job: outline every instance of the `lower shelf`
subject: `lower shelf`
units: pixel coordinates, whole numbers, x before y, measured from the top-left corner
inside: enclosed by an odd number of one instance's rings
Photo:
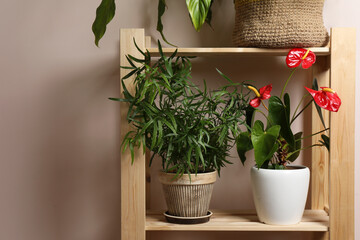
[[[167,223],[161,211],[155,211],[157,212],[148,211],[146,218],[146,231],[301,231],[324,232],[328,231],[329,225],[329,216],[324,210],[305,210],[303,218],[299,224],[286,226],[270,225],[264,224],[259,222],[255,211],[251,211],[211,210],[213,214],[209,222],[201,224],[187,225]]]

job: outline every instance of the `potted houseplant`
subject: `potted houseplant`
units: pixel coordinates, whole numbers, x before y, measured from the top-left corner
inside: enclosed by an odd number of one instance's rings
[[[300,103],[291,118],[290,116],[290,95],[285,92],[286,87],[294,72],[300,65],[304,68],[308,68],[315,62],[316,58],[315,54],[308,50],[302,49],[292,49],[287,56],[286,61],[287,65],[293,69],[282,90],[280,97],[276,96],[271,96],[272,84],[268,85],[257,90],[253,85],[247,87],[255,93],[255,97],[250,101],[250,105],[247,110],[247,119],[248,131],[242,132],[237,136],[236,141],[238,153],[243,164],[246,159],[245,153],[254,148],[255,161],[256,165],[251,170],[251,178],[255,205],[260,221],[270,224],[284,225],[295,224],[300,221],[304,210],[307,196],[309,181],[309,168],[302,166],[291,166],[290,163],[296,160],[301,150],[317,146],[326,146],[329,150],[329,138],[323,133],[329,130],[325,125],[321,113],[320,107],[330,111],[337,112],[342,102],[335,91],[327,87],[323,87],[319,91],[315,79],[312,89],[306,88],[308,92],[302,99],[303,102],[307,97],[312,97],[302,110],[298,111]],[[291,128],[292,122],[313,102],[315,102],[320,117],[324,125],[324,130],[314,133],[309,136],[303,137],[301,132],[294,134]],[[322,134],[322,139],[319,143],[306,147],[302,147],[302,140],[317,134]],[[260,112],[266,117],[266,129],[264,123],[259,120],[253,122],[254,112]],[[262,104],[267,112],[267,114],[257,109]],[[263,101],[269,99],[268,105]]]
[[[210,26],[211,22],[211,16],[212,18],[211,7],[214,0],[186,0],[186,3],[191,21],[196,31],[200,31],[201,28],[206,21]],[[92,27],[93,32],[95,36],[95,44],[98,46],[99,41],[105,33],[107,24],[112,20],[115,14],[116,5],[115,4],[115,0],[102,0],[96,12],[96,17]],[[163,28],[162,17],[167,7],[166,4],[166,0],[158,0],[158,13],[157,30],[161,35],[164,41],[170,45],[175,46],[168,42],[163,32]]]
[[[202,90],[191,81],[191,63],[189,58],[176,56],[176,51],[169,57],[164,56],[159,42],[160,58],[155,62],[151,62],[150,53],[139,50],[145,59],[138,59],[130,55],[126,56],[130,66],[125,68],[130,69],[130,73],[123,77],[122,81],[124,98],[110,98],[113,100],[125,102],[129,104],[127,116],[128,123],[135,127],[125,135],[122,144],[123,150],[130,149],[133,162],[134,159],[134,148],[139,147],[148,148],[152,153],[150,166],[155,156],[160,157],[162,162],[162,171],[159,176],[162,183],[168,208],[168,214],[172,220],[177,217],[202,217],[207,216],[213,184],[222,167],[231,162],[227,160],[229,150],[233,145],[233,136],[238,135],[240,125],[245,122],[246,95],[241,92],[249,92],[242,83],[234,83],[219,71],[222,76],[230,82],[226,85],[215,91],[208,90],[204,81],[204,89]],[[124,83],[130,76],[134,76],[135,93],[131,95]]]
[[[235,24],[233,34],[233,42],[235,46],[250,47],[283,48],[300,47],[323,46],[327,44],[329,37],[326,29],[323,23],[323,17],[322,12],[324,0],[315,0],[310,2],[307,0],[291,1],[287,0],[259,1],[247,0],[234,0],[235,13]],[[211,25],[212,13],[211,8],[214,0],[185,0],[191,21],[196,31],[199,31],[205,22]],[[115,14],[115,0],[102,0],[96,12],[96,17],[92,27],[93,32],[95,36],[95,44],[98,46],[99,41],[105,33],[107,24],[111,21]],[[162,16],[167,8],[166,4],[166,0],[158,0],[157,29],[165,42],[171,45],[166,39],[163,30]]]

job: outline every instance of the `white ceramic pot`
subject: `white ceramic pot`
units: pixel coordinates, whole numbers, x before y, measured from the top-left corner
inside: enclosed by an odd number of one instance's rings
[[[309,185],[310,173],[308,168],[304,166],[292,166],[291,169],[281,170],[263,169],[259,169],[256,167],[251,167],[251,182],[256,210],[260,221],[267,224],[280,225],[291,225],[299,223],[301,220],[305,207]]]

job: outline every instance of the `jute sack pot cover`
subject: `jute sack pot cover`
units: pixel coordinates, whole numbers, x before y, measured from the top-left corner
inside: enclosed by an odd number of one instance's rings
[[[329,36],[323,22],[323,15],[322,15],[324,0],[234,0],[236,13],[235,24],[233,35],[233,42],[236,46],[243,47],[283,48],[302,47],[316,47],[325,46],[329,40]]]

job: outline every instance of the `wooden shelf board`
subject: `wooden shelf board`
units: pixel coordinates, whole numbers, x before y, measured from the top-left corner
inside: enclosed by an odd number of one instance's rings
[[[185,56],[208,56],[227,55],[250,56],[286,56],[290,49],[273,49],[251,48],[178,48],[178,55]],[[316,48],[310,48],[310,50],[314,52],[317,56],[326,56],[330,55],[330,49],[327,47],[318,47]],[[148,48],[148,50],[152,56],[159,56],[159,52],[157,48]],[[163,52],[168,55],[174,52],[176,48],[163,48]]]
[[[302,220],[299,224],[286,226],[270,225],[264,224],[259,222],[255,211],[233,211],[213,210],[213,215],[208,223],[190,225],[174,224],[166,222],[164,217],[161,211],[152,212],[148,211],[146,218],[146,225],[145,227],[146,231],[301,231],[324,232],[328,231],[329,227],[329,218],[327,213],[322,210],[305,210],[305,212]]]

